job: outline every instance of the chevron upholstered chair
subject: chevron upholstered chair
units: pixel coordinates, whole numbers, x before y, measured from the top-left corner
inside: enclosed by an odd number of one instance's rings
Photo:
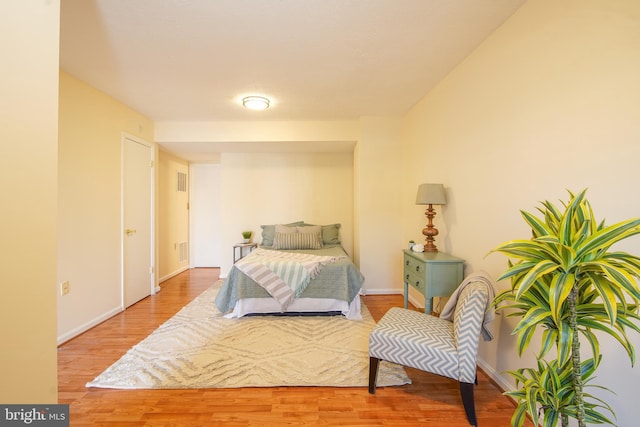
[[[492,299],[493,291],[491,283],[483,280],[475,280],[471,277],[465,280],[454,294],[456,298],[452,321],[411,310],[394,307],[387,312],[376,326],[370,335],[369,342],[370,368],[369,379],[369,392],[374,395],[379,361],[384,360],[457,380],[460,385],[461,396],[468,421],[472,426],[477,426],[473,393],[473,385],[477,384],[476,363],[480,335],[485,321],[485,312]]]

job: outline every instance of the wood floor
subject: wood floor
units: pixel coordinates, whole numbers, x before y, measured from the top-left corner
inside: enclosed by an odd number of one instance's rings
[[[87,389],[84,385],[121,357],[127,350],[145,337],[218,279],[219,269],[191,269],[164,282],[160,293],[145,299],[125,311],[59,347],[58,360],[59,402],[69,404],[71,426],[259,426],[427,426],[468,427],[460,399],[457,382],[412,369],[406,371],[413,383],[407,386],[378,388],[375,395],[370,395],[366,388],[295,387],[175,390],[129,390]],[[488,379],[484,373],[479,372],[479,385],[474,389],[479,427],[508,426],[515,406]],[[402,295],[387,296],[365,296],[364,301],[377,321],[391,306],[402,306]]]

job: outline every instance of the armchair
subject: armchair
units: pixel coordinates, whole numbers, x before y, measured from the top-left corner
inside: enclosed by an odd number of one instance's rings
[[[493,299],[494,292],[491,279],[486,274],[475,274],[466,278],[452,296],[443,313],[448,310],[451,320],[397,307],[391,308],[383,317],[370,334],[369,343],[370,366],[369,379],[369,393],[374,394],[379,361],[383,360],[418,369],[457,380],[460,385],[461,396],[468,421],[472,426],[477,426],[473,393],[473,385],[477,384],[476,363],[480,332],[484,332],[485,340],[492,339],[486,328],[487,318],[492,319],[493,312],[487,311]]]

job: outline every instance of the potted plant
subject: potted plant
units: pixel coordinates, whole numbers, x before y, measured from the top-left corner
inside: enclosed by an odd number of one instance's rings
[[[495,307],[508,309],[508,316],[521,317],[513,331],[516,336],[519,356],[527,349],[537,329],[542,328],[540,348],[537,366],[509,372],[515,379],[517,390],[504,393],[515,398],[518,404],[511,421],[512,426],[522,426],[527,413],[537,426],[542,413],[544,426],[568,425],[568,418],[575,418],[581,427],[589,423],[614,423],[601,412],[602,408],[615,416],[609,405],[584,391],[601,361],[600,349],[597,333],[605,333],[616,339],[628,353],[632,366],[635,361],[635,351],[627,336],[628,329],[640,332],[638,309],[640,301],[640,290],[637,281],[640,277],[640,258],[625,252],[610,250],[613,245],[631,236],[640,234],[640,218],[631,219],[608,226],[597,221],[583,191],[576,195],[569,192],[570,200],[560,209],[548,201],[539,208],[540,218],[522,210],[522,216],[532,231],[532,239],[507,241],[492,251],[502,253],[517,261],[509,260],[508,268],[497,280],[510,279],[512,288],[498,294],[494,302]],[[591,357],[583,360],[580,345],[580,334],[590,346]]]
[[[241,234],[243,238],[243,242],[246,243],[250,243],[253,232],[251,231],[242,231]]]

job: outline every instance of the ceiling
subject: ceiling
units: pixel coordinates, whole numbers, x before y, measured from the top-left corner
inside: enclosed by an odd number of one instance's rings
[[[526,0],[119,0],[62,0],[60,62],[62,69],[157,122],[230,121],[324,121],[355,120],[363,116],[396,116],[404,114]],[[271,108],[260,112],[246,110],[239,99],[248,94],[264,95],[272,100]]]

